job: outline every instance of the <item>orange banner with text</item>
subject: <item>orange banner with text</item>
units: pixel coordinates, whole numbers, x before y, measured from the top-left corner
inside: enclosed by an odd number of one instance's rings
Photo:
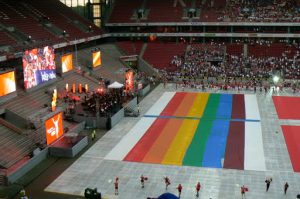
[[[49,145],[55,141],[63,135],[63,127],[62,114],[61,112],[57,114],[50,118],[45,121],[46,135],[47,145]]]

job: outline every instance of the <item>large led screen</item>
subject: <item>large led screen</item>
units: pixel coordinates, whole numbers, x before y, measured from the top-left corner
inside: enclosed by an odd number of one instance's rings
[[[72,54],[66,54],[68,55],[64,55],[61,57],[62,65],[62,73],[64,73],[69,71],[73,69],[73,58]]]
[[[23,60],[24,85],[25,89],[33,88],[34,87],[40,84],[56,78],[56,70],[54,48],[47,46],[43,48],[37,48],[30,50],[26,50],[24,53],[23,58]]]
[[[131,71],[126,72],[125,75],[125,87],[127,91],[132,91],[134,88],[134,72],[130,70]]]
[[[47,145],[49,145],[55,141],[63,135],[63,125],[62,118],[62,114],[61,112],[57,114],[45,121],[46,137]]]
[[[93,54],[93,67],[96,67],[101,65],[102,64],[101,57],[101,52],[100,51],[94,52],[93,52],[92,56]]]
[[[15,75],[14,71],[11,71],[6,73],[0,74],[0,97],[6,95],[15,91],[16,91]]]

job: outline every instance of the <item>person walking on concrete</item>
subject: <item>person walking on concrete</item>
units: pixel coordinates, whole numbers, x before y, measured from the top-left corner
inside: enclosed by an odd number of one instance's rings
[[[178,190],[178,197],[180,198],[182,190],[182,188],[183,188],[181,184],[179,184],[177,188]]]
[[[118,195],[119,194],[118,189],[119,179],[117,176],[114,183],[115,189],[115,195]]]
[[[144,185],[145,181],[147,181],[148,179],[148,177],[146,177],[142,175],[141,174],[140,180],[141,184],[141,188],[144,188],[145,183]]]
[[[284,194],[286,195],[289,185],[287,181],[284,185]]]
[[[165,185],[165,190],[167,190],[169,185],[171,184],[170,179],[166,176],[164,177]]]
[[[196,185],[196,195],[197,199],[199,196],[199,192],[201,188],[201,185],[199,181]]]
[[[268,178],[265,180],[266,186],[266,192],[268,192],[270,185],[272,181],[272,178]]]

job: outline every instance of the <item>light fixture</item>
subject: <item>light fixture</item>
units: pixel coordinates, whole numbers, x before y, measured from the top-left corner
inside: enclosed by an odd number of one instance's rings
[[[275,75],[274,77],[273,75],[273,81],[276,85],[280,79],[279,76]]]

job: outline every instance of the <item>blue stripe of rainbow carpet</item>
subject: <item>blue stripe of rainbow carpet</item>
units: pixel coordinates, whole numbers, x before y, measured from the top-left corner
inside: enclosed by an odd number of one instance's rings
[[[198,117],[182,116],[169,116],[153,115],[144,115],[143,117],[151,118],[166,119],[182,119],[199,120],[223,120],[235,122],[260,122],[260,120],[254,119],[247,119],[231,118],[214,117],[208,118],[210,117]]]

